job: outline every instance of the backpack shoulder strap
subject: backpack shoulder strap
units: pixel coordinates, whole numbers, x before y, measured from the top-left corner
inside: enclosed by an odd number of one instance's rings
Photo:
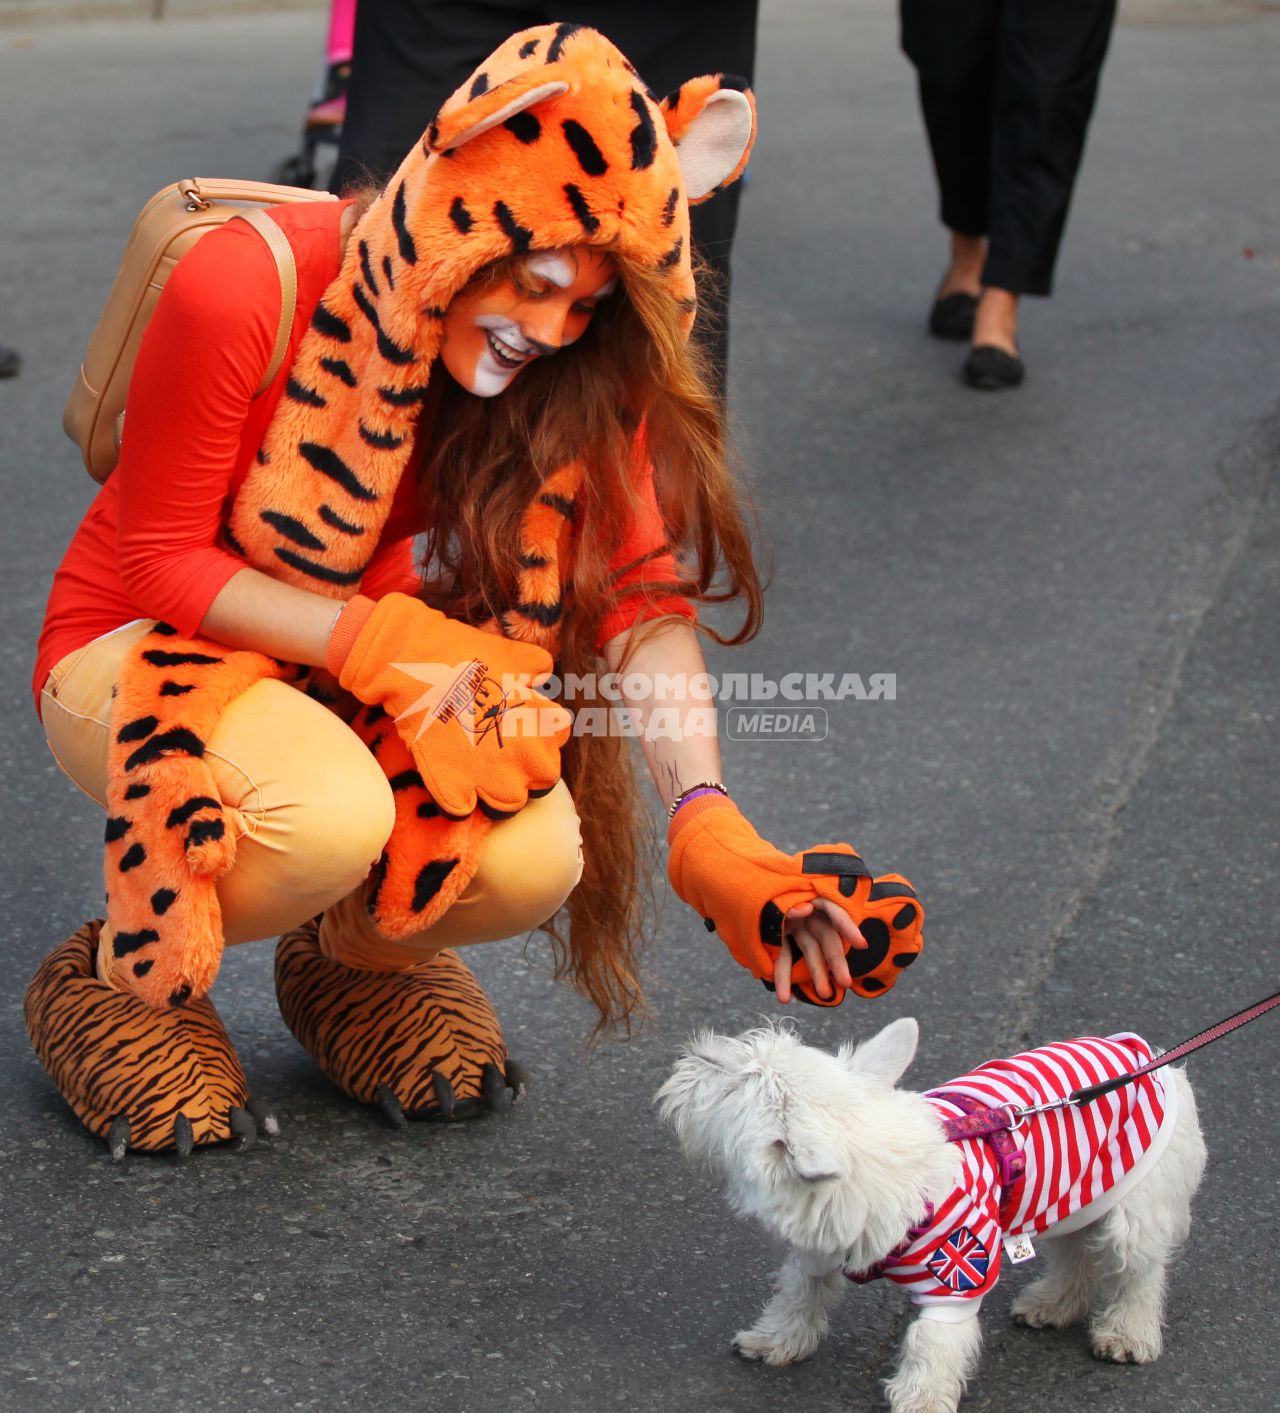
[[[296,310],[297,298],[297,270],[292,247],[283,230],[262,208],[251,208],[240,213],[238,218],[250,225],[263,239],[274,257],[281,284],[281,308],[273,351],[261,382],[253,396],[259,396],[271,385],[278,373],[287,348]]]

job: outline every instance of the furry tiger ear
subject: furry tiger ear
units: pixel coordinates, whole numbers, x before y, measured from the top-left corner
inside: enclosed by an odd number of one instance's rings
[[[659,105],[669,133],[676,146],[690,203],[696,204],[734,182],[745,169],[755,137],[756,113],[754,98],[745,81],[732,75],[706,75],[685,83]]]
[[[479,86],[485,78],[482,73],[474,80],[469,96],[455,107],[456,95],[445,104],[424,134],[423,147],[428,155],[452,150],[540,104],[569,92],[569,84],[562,80],[547,80],[542,69],[514,76],[491,89]]]
[[[912,1063],[919,1043],[919,1027],[914,1018],[905,1017],[891,1023],[874,1036],[858,1045],[849,1057],[850,1067],[865,1076],[879,1081],[890,1087],[895,1085]]]

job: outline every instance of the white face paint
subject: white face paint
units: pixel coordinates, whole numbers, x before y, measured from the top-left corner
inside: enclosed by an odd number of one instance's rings
[[[538,355],[536,350],[525,340],[517,325],[505,316],[498,314],[480,314],[475,317],[474,323],[476,328],[485,332],[485,337],[467,389],[479,397],[490,397],[504,391],[524,365]]]
[[[446,314],[441,359],[455,380],[474,395],[491,398],[505,390],[525,364],[573,344],[588,328],[596,304],[614,291],[618,282],[609,258],[589,248],[538,252],[527,261],[527,272],[538,291],[532,294],[509,283],[455,298]]]

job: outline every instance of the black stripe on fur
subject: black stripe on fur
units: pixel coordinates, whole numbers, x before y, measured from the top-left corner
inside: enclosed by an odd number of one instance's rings
[[[153,736],[127,758],[123,769],[127,773],[142,765],[152,763],[166,754],[184,754],[198,759],[203,757],[205,749],[203,741],[189,728],[177,727]]]
[[[657,268],[661,270],[670,269],[679,262],[683,249],[683,237],[679,237],[673,246],[657,263]]]
[[[365,534],[366,527],[344,519],[326,503],[321,505],[318,512],[321,519],[326,524],[342,533],[354,536]]]
[[[270,510],[262,510],[260,514],[260,519],[292,542],[306,549],[322,551],[327,548],[326,543],[313,534],[304,523],[284,513]]]
[[[223,661],[222,657],[199,652],[175,652],[158,649],[148,649],[142,653],[142,658],[149,664],[159,667],[170,667],[194,665],[220,665]]]
[[[474,223],[474,219],[460,196],[455,197],[449,208],[449,218],[459,233],[464,235],[469,233]]]
[[[526,111],[515,114],[504,122],[503,126],[511,132],[521,142],[527,145],[537,141],[541,133],[541,124],[533,113]]]
[[[421,911],[436,895],[449,875],[460,861],[456,858],[448,860],[433,860],[421,869],[415,882],[414,894],[410,907],[413,912]]]
[[[318,392],[306,387],[291,376],[287,379],[286,390],[286,395],[292,400],[303,405],[319,408],[327,407],[327,400]]]
[[[575,215],[588,235],[594,235],[599,228],[600,224],[598,219],[592,212],[583,194],[578,186],[572,183],[567,183],[563,188]]]
[[[573,34],[583,27],[579,23],[560,23],[557,27],[556,31],[548,50],[545,61],[548,65],[558,60],[565,41]]]
[[[372,269],[370,259],[370,254],[367,242],[362,238],[359,243],[359,253],[360,265],[367,284],[375,297],[381,293]]]
[[[311,319],[311,325],[317,331],[342,343],[350,342],[352,336],[350,327],[345,320],[333,313],[321,303],[317,307]]]
[[[644,170],[652,166],[656,156],[657,148],[656,130],[646,100],[637,90],[633,90],[630,99],[632,108],[637,117],[637,123],[630,133],[631,153],[631,166],[633,170]]]
[[[156,729],[159,723],[157,717],[153,715],[147,715],[127,724],[118,731],[116,739],[121,744],[126,744],[149,737]]]
[[[558,601],[553,604],[543,604],[528,602],[521,602],[516,605],[514,611],[538,623],[544,627],[550,627],[559,622],[563,612],[563,603]]]
[[[159,933],[148,927],[135,932],[115,931],[112,936],[112,949],[115,958],[122,958],[146,946],[159,941]]]
[[[413,351],[399,346],[385,334],[381,327],[376,307],[369,298],[360,284],[356,283],[352,288],[353,296],[359,308],[375,331],[380,354],[390,363],[401,365],[412,363],[415,359]]]
[[[575,519],[576,513],[575,503],[572,499],[547,491],[539,496],[540,503],[556,510],[570,520]]]
[[[378,391],[379,395],[388,405],[400,407],[416,405],[425,402],[429,389],[424,385],[397,389],[386,387],[379,387]]]
[[[410,265],[415,264],[417,259],[416,246],[407,225],[406,216],[405,183],[403,179],[397,188],[392,207],[392,219],[397,238],[400,255]],[[376,289],[371,279],[370,284],[376,294]]]
[[[341,571],[311,562],[282,547],[276,547],[273,552],[281,561],[300,572],[318,581],[341,585],[358,584],[367,568],[367,563],[351,571]]]
[[[377,433],[361,421],[359,425],[359,433],[363,441],[370,446],[380,450],[389,450],[398,448],[403,444],[404,438],[391,432]]]
[[[150,900],[153,911],[158,915],[163,915],[178,897],[178,891],[170,889],[163,888],[155,891],[151,896]]]
[[[147,856],[146,851],[141,843],[134,843],[122,856],[118,863],[118,870],[123,873],[129,871],[145,862]]]
[[[513,250],[517,253],[524,253],[529,250],[534,232],[518,223],[510,209],[503,201],[499,200],[494,204],[494,214],[504,232],[512,242]]]
[[[197,795],[191,797],[182,804],[171,810],[167,818],[165,828],[170,829],[180,827],[188,823],[194,815],[205,809],[221,810],[221,802],[214,797]]]
[[[350,366],[344,359],[321,357],[320,362],[321,367],[328,373],[337,378],[348,387],[353,388],[357,387],[357,378]]]
[[[355,499],[369,502],[378,500],[378,494],[363,484],[341,458],[330,448],[317,443],[301,442],[298,448],[300,454],[313,468],[339,485]]]
[[[562,122],[562,129],[569,145],[586,175],[596,177],[604,175],[608,169],[608,163],[588,130],[573,119],[567,119]]]

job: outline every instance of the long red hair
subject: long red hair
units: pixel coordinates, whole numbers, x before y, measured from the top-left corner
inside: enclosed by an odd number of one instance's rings
[[[752,553],[748,511],[727,462],[726,436],[720,403],[710,391],[702,354],[681,332],[679,311],[658,274],[614,251],[620,288],[599,306],[587,331],[570,350],[530,364],[500,396],[483,400],[462,390],[438,368],[442,388],[421,476],[429,602],[453,616],[478,624],[500,614],[513,600],[519,567],[519,526],[540,482],[575,459],[584,469],[571,585],[566,595],[557,671],[582,675],[598,670],[597,640],[603,617],[621,601],[611,566],[636,506],[637,443],[651,464],[667,541],[679,567],[679,591],[699,604],[742,603],[742,622],[728,635],[701,624],[698,629],[722,644],[744,643],[761,627],[763,591]],[[553,945],[557,978],[569,978],[600,1012],[595,1035],[612,1026],[628,1033],[645,1008],[638,954],[647,914],[651,812],[640,803],[627,741],[618,735],[574,735],[563,754],[563,773],[582,822],[586,868],[563,913],[543,926]],[[526,281],[524,257],[513,257],[482,268],[471,284]],[[642,624],[630,636],[628,655],[645,630]]]

